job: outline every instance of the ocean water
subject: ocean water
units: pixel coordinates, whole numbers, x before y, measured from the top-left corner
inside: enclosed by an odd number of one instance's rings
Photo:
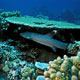
[[[63,20],[64,17],[64,20],[70,21],[76,17],[80,16],[80,0],[0,0],[0,8],[6,11],[20,11],[22,15],[29,15],[34,16],[41,15],[48,16],[50,19]],[[70,20],[65,18],[70,17]]]
[[[0,0],[0,80],[46,80],[54,80],[58,79],[63,80],[80,80],[80,36],[80,0]],[[20,13],[19,15],[16,11],[19,11]],[[48,18],[46,19],[41,19],[43,18]],[[23,16],[27,16],[28,17],[23,17]],[[29,17],[32,16],[34,17]],[[55,21],[50,21],[53,20]]]

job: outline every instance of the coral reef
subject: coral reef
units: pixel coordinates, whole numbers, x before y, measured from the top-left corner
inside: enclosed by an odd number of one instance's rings
[[[4,18],[16,16],[16,17],[20,17],[20,12],[18,11],[14,11],[16,12],[1,12],[0,15],[1,16]]]
[[[47,63],[36,62],[35,65],[36,69],[36,73],[39,75],[43,75],[44,74],[44,70],[46,70],[49,64]]]
[[[42,32],[43,33],[48,32],[52,30],[53,29],[53,25],[54,25],[52,22],[47,19],[39,18],[35,18],[30,16],[27,16],[23,17],[18,17],[6,18],[6,21],[10,23],[12,27],[12,23],[13,24],[15,29],[15,26],[19,27],[20,25],[22,29],[25,29],[25,31],[29,31]],[[44,30],[43,31],[43,29],[44,29]],[[45,29],[45,32],[44,31]]]
[[[0,80],[6,80],[7,76],[4,72],[0,71]]]
[[[75,41],[76,39],[74,38],[74,43],[70,43],[71,42],[68,40],[72,40],[72,39],[71,35],[69,38],[68,36],[73,33],[76,35],[75,33],[77,32],[78,33],[77,31],[74,33],[75,29],[80,29],[80,25],[73,24],[60,21],[49,20],[41,17],[41,15],[36,18],[29,16],[21,17],[19,12],[4,12],[0,10],[0,47],[0,80],[79,80],[80,78],[80,41]],[[20,36],[20,32],[21,33],[25,31],[29,32],[30,29],[30,32],[42,33],[42,35],[47,34],[45,33],[49,32],[53,30],[57,30],[57,34],[54,36],[54,40],[55,39],[65,42],[70,44],[69,45],[67,49],[69,51],[65,51],[58,49],[57,50],[56,54],[52,52],[49,48],[49,47],[41,45],[30,40],[25,39]],[[8,38],[4,40],[5,39],[1,38],[6,36]],[[43,43],[47,40],[46,37],[44,41],[43,39]],[[58,56],[61,56],[56,59],[54,59]],[[64,56],[64,58],[60,58],[63,56]],[[71,54],[70,57],[68,57],[70,55],[68,54]],[[4,35],[1,33],[5,33]],[[67,54],[68,56],[65,55],[64,54]],[[40,35],[39,40],[41,37]],[[47,63],[48,61],[49,63],[49,64]],[[53,34],[52,32],[51,35]],[[35,37],[34,34],[33,36]],[[58,43],[60,42],[55,42]],[[74,55],[76,56],[71,56]],[[73,28],[73,32],[72,30]],[[72,36],[74,37],[74,35]],[[37,36],[36,38],[38,38]],[[53,37],[51,38],[53,39]],[[46,42],[45,44],[47,44]],[[52,44],[51,42],[50,44]],[[62,54],[60,54],[61,52]],[[29,36],[30,38],[30,35]],[[63,46],[62,47],[63,49]],[[51,61],[52,60],[54,61]]]
[[[49,66],[47,68],[48,71],[45,71],[44,74],[45,78],[46,76],[46,80],[79,80],[80,78],[80,50],[77,54],[77,56],[67,57],[69,56],[64,55],[64,58],[59,57],[53,61],[51,61],[49,62]]]
[[[36,67],[43,70],[47,68],[49,66],[47,65],[49,64],[45,63],[36,62],[35,65]]]
[[[41,75],[37,77],[36,80],[45,80],[45,77]]]
[[[25,60],[23,60],[19,59],[17,55],[21,53],[19,52],[12,46],[7,45],[7,43],[5,42],[0,42],[0,60],[1,58],[0,64],[1,62],[0,66],[0,70],[1,70],[6,73],[7,77],[8,80],[15,80],[13,79],[17,80],[21,79],[19,80],[26,80],[26,79],[30,80],[32,78],[30,77],[34,77],[32,76],[36,74],[34,73],[33,73],[35,69],[35,67],[33,63],[29,63]]]
[[[76,55],[77,55],[77,52],[80,51],[80,41],[74,41],[76,42],[72,43],[69,44],[67,49],[69,54]]]
[[[20,16],[20,12],[16,11],[17,12],[5,12],[1,11],[0,14],[0,30],[1,28],[0,32],[2,30],[7,30],[7,29],[9,26],[8,22],[4,19],[8,17],[13,17],[14,16],[19,17]]]
[[[34,72],[35,67],[34,69],[33,63],[32,65],[30,62],[30,64],[25,61],[21,61],[20,59],[16,59],[12,61],[5,61],[5,64],[3,68],[2,69],[3,71],[7,73],[7,78],[10,80],[15,80],[13,79],[18,80],[20,79],[23,80],[30,78],[29,79],[33,76],[33,73],[34,75],[36,74],[32,72]]]
[[[41,18],[35,18],[30,16],[27,16],[23,17],[14,17],[6,18],[6,20],[10,23],[20,25],[26,26],[23,28],[27,29],[28,27],[32,28],[36,28],[39,29],[37,28],[42,29],[46,29],[47,31],[47,28],[49,32],[51,30],[55,28],[56,28],[60,29],[58,28],[63,29],[80,29],[79,25],[74,24],[65,22],[59,21],[50,20]]]

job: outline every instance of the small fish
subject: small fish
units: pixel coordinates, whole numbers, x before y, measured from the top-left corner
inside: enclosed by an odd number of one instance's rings
[[[36,42],[44,45],[52,48],[54,52],[56,52],[56,48],[65,49],[63,50],[67,49],[68,45],[68,43],[65,43],[58,40],[52,38],[52,35],[50,37],[49,33],[50,34],[49,32],[48,35],[46,35],[35,33],[27,32],[23,32],[25,33],[20,33],[21,36],[25,38]],[[50,33],[52,34],[52,32]]]

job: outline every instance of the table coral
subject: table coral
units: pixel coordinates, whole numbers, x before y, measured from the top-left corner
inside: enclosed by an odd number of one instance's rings
[[[49,66],[47,67],[47,71],[44,72],[44,76],[46,77],[46,80],[79,80],[80,78],[80,51],[79,53],[78,51],[77,56],[67,57],[69,56],[64,55],[64,58],[61,58],[59,57],[53,61],[51,61],[49,62]]]
[[[30,16],[26,16],[24,17],[16,17],[6,18],[7,21],[11,23],[19,25],[23,25],[33,27],[42,28],[46,28],[50,29],[51,28],[55,28],[68,29],[80,29],[80,26],[75,24],[65,22],[59,21],[50,20],[41,18],[35,18]],[[75,26],[76,26],[76,27],[75,28]]]

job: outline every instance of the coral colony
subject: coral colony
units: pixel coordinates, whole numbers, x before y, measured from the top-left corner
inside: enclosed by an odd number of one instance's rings
[[[21,17],[20,12],[6,12],[0,11],[0,80],[80,80],[80,39],[78,38],[76,38],[76,34],[79,33],[80,27],[80,25],[72,24],[74,23],[69,23],[61,21],[56,21],[43,18],[27,16],[22,16]],[[72,33],[73,37],[70,36]],[[52,48],[53,50],[50,49]],[[74,40],[72,39],[74,38]],[[57,32],[54,32],[55,31]],[[72,41],[73,40],[73,43]]]

